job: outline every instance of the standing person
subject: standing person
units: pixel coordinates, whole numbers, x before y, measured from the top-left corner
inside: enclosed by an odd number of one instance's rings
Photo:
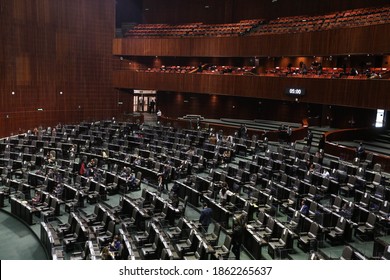
[[[287,126],[287,132],[286,130],[287,136],[287,140],[286,138],[287,143],[291,143],[292,129],[290,126]]]
[[[319,141],[318,147],[319,151],[324,150],[325,144],[325,134],[322,134],[322,135]]]
[[[313,136],[312,132],[310,131],[312,130],[308,130],[307,139],[307,146],[310,148],[312,144]]]
[[[162,192],[164,187],[163,186],[163,178],[161,174],[159,174],[158,176],[157,183],[158,181],[157,186],[157,190],[160,192]]]
[[[163,170],[162,177],[162,190],[164,190],[164,187],[167,191],[167,192],[169,191],[168,187],[168,183],[170,179],[171,167],[169,165],[165,165]]]
[[[80,175],[83,176],[86,174],[86,170],[85,161],[83,158],[81,161],[79,172]]]
[[[175,182],[172,188],[171,189],[171,199],[172,203],[171,203],[173,207],[177,209],[179,205],[179,194],[180,188],[179,190],[179,185]]]
[[[208,231],[209,224],[211,223],[212,213],[212,209],[208,207],[207,203],[204,203],[203,206],[203,208],[200,215],[199,222],[200,222],[205,233],[209,232]]]
[[[143,112],[143,99],[141,96],[139,99],[139,111]]]
[[[356,151],[356,157],[360,159],[360,161],[363,157],[365,153],[365,149],[362,142],[361,142],[357,148]]]
[[[154,113],[155,111],[155,102],[153,98],[150,102],[150,113]]]
[[[157,112],[157,122],[160,122],[160,118],[161,120],[162,113],[160,109],[158,109]]]
[[[243,138],[246,139],[247,135],[247,128],[245,124],[241,124],[241,125],[238,132],[238,136],[239,138]]]
[[[231,242],[232,244],[232,251],[235,256],[236,261],[237,260],[240,260],[240,251],[242,242],[243,230],[243,222],[241,216],[237,218],[234,218],[233,221],[233,229]]]

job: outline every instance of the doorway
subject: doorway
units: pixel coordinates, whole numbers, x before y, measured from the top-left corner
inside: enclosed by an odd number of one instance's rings
[[[150,91],[134,90],[134,96],[133,105],[134,103],[133,111],[136,112],[146,112],[151,113],[153,108],[152,109],[150,105],[154,103],[155,105],[156,97],[156,91]],[[156,106],[151,106],[154,107]]]

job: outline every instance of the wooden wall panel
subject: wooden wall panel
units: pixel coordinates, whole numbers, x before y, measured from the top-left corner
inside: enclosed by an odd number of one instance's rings
[[[33,128],[37,126],[52,126],[58,123],[73,123],[85,120],[93,120],[109,118],[122,113],[118,106],[115,91],[112,86],[112,39],[114,35],[115,0],[81,0],[77,1],[55,0],[6,0],[1,2],[0,17],[0,39],[2,43],[2,50],[0,54],[2,65],[0,72],[0,90],[1,94],[0,113],[0,136],[4,136]],[[37,111],[40,107],[44,111]]]
[[[167,91],[184,92],[191,92],[248,97],[271,99],[290,101],[296,99],[285,94],[285,88],[290,87],[302,88],[306,89],[306,95],[298,97],[300,102],[376,109],[379,108],[390,110],[390,100],[389,96],[390,88],[390,82],[387,80],[365,80],[313,78],[276,77],[254,76],[197,74],[151,73],[119,70],[113,72],[113,80],[114,86],[118,88],[145,89],[151,89]]]
[[[390,24],[385,24],[354,28],[349,28],[316,32],[312,32],[288,34],[279,34],[255,36],[231,37],[213,37],[177,38],[168,39],[164,38],[120,38],[114,39],[113,46],[113,55],[156,56],[180,56],[213,57],[248,57],[257,56],[261,57],[274,56],[318,56],[352,54],[376,54],[388,52],[388,38],[383,34],[390,34]]]
[[[242,19],[268,18],[274,18],[282,16],[287,16],[307,14],[321,14],[341,10],[356,8],[375,6],[387,5],[389,1],[383,0],[341,0],[337,1],[331,0],[302,0],[292,3],[291,0],[280,0],[276,1],[266,0],[191,0],[184,1],[180,0],[163,1],[158,0],[143,0],[143,5],[142,14],[144,23],[167,23],[200,22],[211,23],[236,22]],[[139,21],[139,16],[129,13],[128,21]],[[118,0],[121,1],[138,2],[140,0]],[[205,8],[206,4],[210,8]]]

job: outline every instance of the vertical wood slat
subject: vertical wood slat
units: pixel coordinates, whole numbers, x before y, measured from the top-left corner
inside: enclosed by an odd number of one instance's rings
[[[2,43],[0,58],[2,65],[0,72],[0,137],[32,129],[37,126],[52,126],[58,123],[73,123],[85,120],[93,120],[109,118],[128,112],[131,107],[128,94],[124,96],[124,105],[120,108],[117,103],[119,97],[112,85],[112,39],[114,35],[115,0],[81,0],[77,1],[55,0],[14,0],[1,2],[0,27],[0,39]],[[41,107],[44,111],[37,111]]]
[[[258,56],[262,57],[271,56],[323,56],[328,55],[388,53],[388,38],[382,34],[390,34],[390,24],[378,25],[311,32],[284,34],[275,34],[252,36],[228,37],[198,37],[168,38],[118,38],[113,40],[113,55],[120,55],[149,56],[179,56],[212,57],[245,57]]]

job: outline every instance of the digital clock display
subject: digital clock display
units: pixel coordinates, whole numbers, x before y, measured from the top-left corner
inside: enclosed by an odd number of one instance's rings
[[[301,88],[286,88],[285,93],[288,95],[300,96],[305,95],[305,89]]]

